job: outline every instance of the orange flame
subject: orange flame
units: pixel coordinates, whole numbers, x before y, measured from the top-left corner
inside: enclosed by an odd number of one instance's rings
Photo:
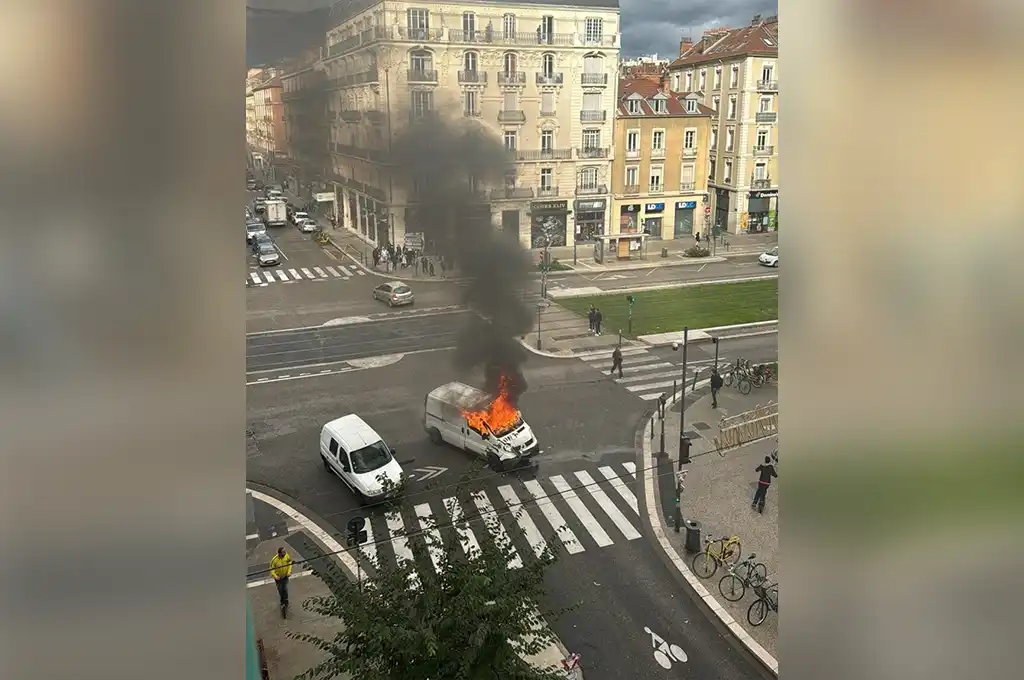
[[[497,397],[485,409],[477,411],[461,411],[469,426],[480,433],[491,433],[500,436],[518,424],[521,418],[521,414],[512,404],[509,398],[508,381],[505,376],[501,376],[499,382],[499,389]]]

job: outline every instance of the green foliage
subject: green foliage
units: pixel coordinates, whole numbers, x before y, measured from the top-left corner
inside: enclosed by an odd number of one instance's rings
[[[561,262],[557,258],[553,258],[547,267],[542,263],[538,264],[538,269],[542,271],[546,270],[549,271],[568,271],[573,269],[572,267]]]
[[[544,573],[563,548],[557,535],[547,540],[548,550],[539,558],[519,550],[522,568],[509,568],[516,553],[512,545],[493,538],[492,532],[474,530],[481,548],[466,556],[456,529],[477,518],[464,479],[454,493],[466,514],[454,528],[440,519],[438,532],[409,531],[408,538],[417,563],[379,566],[359,585],[333,564],[322,570],[313,568],[333,592],[330,596],[313,598],[303,603],[306,609],[318,615],[338,618],[345,629],[330,640],[307,634],[290,634],[321,649],[328,657],[295,680],[326,680],[344,674],[360,680],[550,680],[563,677],[560,671],[534,668],[522,660],[520,653],[532,655],[550,644],[554,636],[544,623],[536,604],[544,593]],[[426,547],[440,549],[439,569],[435,570]],[[400,499],[398,504],[411,506],[410,500]]]
[[[683,255],[686,257],[695,258],[706,257],[710,257],[710,249],[695,245],[683,251]]]

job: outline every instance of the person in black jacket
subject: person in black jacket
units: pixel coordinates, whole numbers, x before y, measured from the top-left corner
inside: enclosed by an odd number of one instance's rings
[[[617,369],[620,380],[623,376],[622,369],[622,354],[620,348],[617,346],[613,349],[612,358],[613,363],[610,372],[612,375]]]
[[[759,479],[751,507],[757,507],[759,512],[763,514],[766,499],[766,495],[771,482],[772,477],[778,477],[777,473],[770,456],[765,456],[764,463],[756,467],[755,471],[759,473]]]
[[[717,367],[713,367],[710,381],[712,400],[712,409],[718,409],[717,397],[718,393],[723,385],[724,381],[719,372]]]

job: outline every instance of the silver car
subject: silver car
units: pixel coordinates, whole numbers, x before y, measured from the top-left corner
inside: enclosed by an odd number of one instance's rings
[[[273,266],[280,263],[280,256],[278,251],[272,243],[263,242],[260,246],[258,253],[258,262],[261,267],[268,266]]]
[[[249,243],[253,243],[257,236],[261,234],[266,234],[266,226],[261,222],[250,222],[246,224],[246,241]]]
[[[306,219],[299,223],[299,228],[301,232],[306,233],[316,232],[319,227],[318,223],[314,220],[310,219]]]
[[[410,305],[414,303],[414,295],[410,287],[404,283],[399,281],[393,281],[381,285],[375,288],[373,292],[374,299],[385,302],[391,307],[405,305]]]

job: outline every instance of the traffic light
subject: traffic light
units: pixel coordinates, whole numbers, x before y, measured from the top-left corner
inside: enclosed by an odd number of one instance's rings
[[[631,306],[635,304],[635,296],[631,294],[626,295],[627,303]]]
[[[366,522],[365,517],[357,516],[350,519],[347,524],[347,543],[348,547],[355,547],[368,541],[368,535],[365,526]]]

